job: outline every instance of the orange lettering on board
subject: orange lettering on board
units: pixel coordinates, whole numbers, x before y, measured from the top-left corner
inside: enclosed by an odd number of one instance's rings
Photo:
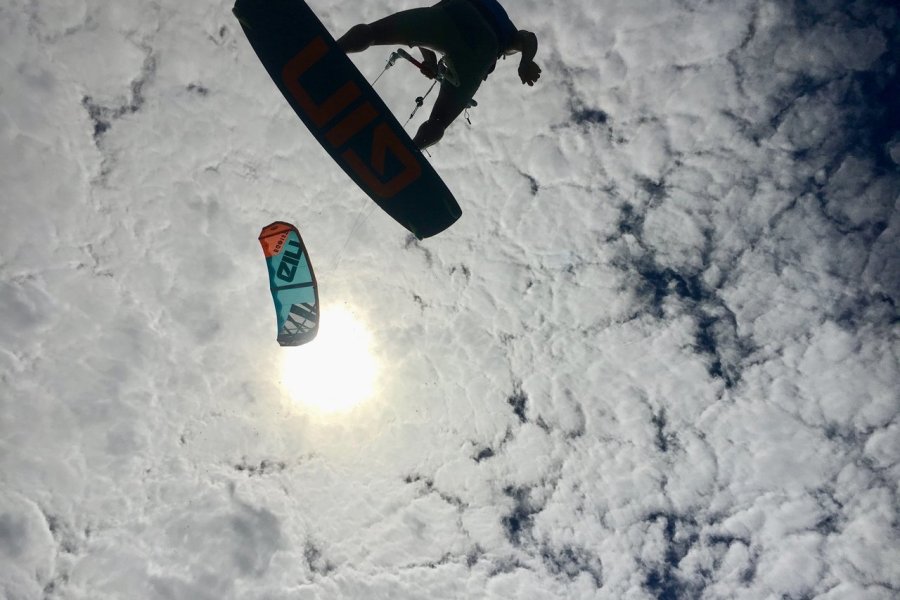
[[[404,167],[403,171],[386,182],[380,180],[353,150],[348,150],[341,155],[349,165],[376,194],[384,198],[390,198],[418,179],[421,174],[421,168],[416,158],[390,128],[386,123],[380,123],[375,127],[372,149],[372,164],[380,176],[384,174],[386,163],[387,152],[391,151],[399,160]]]
[[[376,119],[379,115],[376,109],[368,102],[364,102],[351,113],[336,125],[326,134],[326,138],[333,147],[337,148],[342,146],[365,127]]]
[[[366,164],[354,150],[347,150],[341,156],[347,164],[375,194],[383,198],[391,198],[419,178],[421,174],[421,166],[416,158],[386,123],[382,122],[374,127],[372,146],[371,165]],[[282,71],[282,80],[287,89],[300,108],[320,130],[363,95],[360,89],[353,81],[348,81],[322,103],[317,104],[300,82],[300,77],[328,53],[329,48],[323,37],[318,36],[286,63]],[[325,138],[336,149],[345,144],[380,116],[376,108],[369,102],[364,102],[326,133]],[[403,170],[386,182],[381,180],[385,172],[388,152],[392,153],[403,166]],[[370,166],[378,173],[373,173]]]
[[[299,82],[299,78],[311,67],[328,53],[329,49],[324,39],[320,36],[314,39],[285,65],[282,72],[282,78],[285,85],[304,112],[310,117],[317,127],[321,128],[330,121],[339,113],[353,103],[361,94],[359,87],[351,81],[345,84],[321,104],[317,105],[309,94]]]

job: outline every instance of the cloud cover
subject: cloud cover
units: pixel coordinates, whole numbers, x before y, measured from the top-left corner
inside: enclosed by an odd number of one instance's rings
[[[224,2],[12,2],[0,10],[0,176],[4,192],[0,263],[0,590],[8,598],[378,598],[892,598],[900,587],[898,532],[898,197],[898,11],[878,2],[507,2],[516,24],[538,32],[543,79],[534,89],[520,87],[512,61],[503,62],[479,92],[472,126],[458,122],[433,154],[433,162],[463,206],[464,217],[443,235],[418,243],[364,198],[316,146],[270,82]],[[376,398],[349,413],[324,419],[294,404],[279,384],[282,350],[275,345],[257,231],[275,218],[296,221],[316,262],[323,302],[350,307],[369,327],[382,369]],[[334,34],[415,2],[312,3]],[[401,118],[428,84],[409,71],[393,70],[378,88]],[[377,75],[389,48],[353,56],[365,74]]]

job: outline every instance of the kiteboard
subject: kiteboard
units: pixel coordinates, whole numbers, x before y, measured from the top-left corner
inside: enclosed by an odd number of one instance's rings
[[[432,236],[446,229],[461,216],[461,210],[452,194],[394,116],[309,7],[303,0],[237,0],[233,9],[251,45],[278,88],[299,117],[322,147],[360,188],[389,215],[420,239]]]

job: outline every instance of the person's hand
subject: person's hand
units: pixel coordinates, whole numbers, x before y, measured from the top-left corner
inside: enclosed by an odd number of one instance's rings
[[[434,65],[424,62],[423,63],[419,70],[425,76],[430,79],[435,79],[437,75],[438,71],[436,63]]]
[[[423,61],[421,63],[420,72],[430,79],[435,79],[437,76],[439,71],[437,57],[435,53],[426,48],[420,48],[420,51],[423,57]]]
[[[531,86],[540,78],[541,68],[533,61],[529,61],[527,62],[522,62],[519,66],[518,73],[522,83]]]

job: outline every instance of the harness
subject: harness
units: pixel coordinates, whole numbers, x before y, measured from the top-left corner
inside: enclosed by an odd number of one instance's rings
[[[414,117],[419,108],[423,106],[424,100],[431,92],[438,82],[445,83],[459,87],[459,82],[458,77],[454,69],[442,57],[438,64],[438,70],[430,87],[424,95],[417,97],[415,101],[416,105],[403,127]],[[373,87],[385,72],[395,64],[399,58],[403,58],[417,67],[421,70],[424,65],[402,48],[398,48],[395,52],[391,53],[385,67],[372,83]],[[471,121],[468,114],[468,110],[478,105],[474,99],[470,99],[464,111],[467,122],[471,125]]]

